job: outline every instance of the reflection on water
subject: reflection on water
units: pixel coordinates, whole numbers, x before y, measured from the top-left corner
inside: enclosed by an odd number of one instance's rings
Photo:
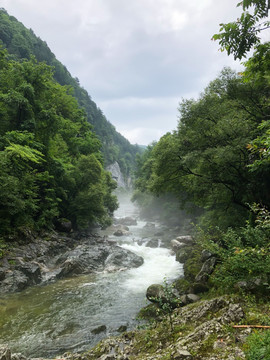
[[[122,246],[144,257],[144,263],[140,268],[114,273],[91,274],[59,281],[49,285],[32,287],[20,293],[7,295],[0,298],[0,343],[8,344],[13,352],[19,352],[32,357],[42,356],[51,357],[66,351],[80,351],[87,350],[105,336],[117,334],[117,329],[122,325],[127,325],[130,330],[136,323],[135,317],[140,308],[146,304],[145,293],[148,286],[153,283],[162,283],[164,278],[174,278],[182,273],[181,266],[175,260],[168,249],[162,248],[151,248],[144,245],[139,245],[137,241],[141,239],[146,231],[143,227],[145,223],[140,221],[137,226],[130,226],[131,235],[120,238]],[[138,213],[136,208],[126,199],[115,215],[119,217],[131,216],[136,217]],[[94,335],[91,331],[101,325],[106,325],[106,331]]]

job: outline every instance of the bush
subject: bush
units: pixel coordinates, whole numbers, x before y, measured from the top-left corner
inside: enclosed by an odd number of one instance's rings
[[[263,332],[255,331],[253,334],[248,337],[244,350],[246,357],[247,360],[255,360],[266,359],[270,359],[270,332],[268,331]]]

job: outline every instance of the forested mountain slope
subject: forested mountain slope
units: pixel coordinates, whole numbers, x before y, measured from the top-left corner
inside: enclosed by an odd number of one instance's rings
[[[93,129],[102,143],[102,152],[104,155],[105,165],[111,164],[116,160],[119,164],[121,169],[125,177],[131,176],[135,162],[135,154],[141,150],[137,145],[131,145],[127,139],[117,132],[115,128],[106,118],[102,112],[91,98],[85,89],[80,86],[78,79],[73,78],[65,66],[58,61],[45,42],[35,35],[32,29],[28,29],[14,17],[9,15],[4,9],[0,9],[0,44],[11,54],[13,59],[29,59],[33,54],[38,62],[45,62],[54,68],[54,79],[61,85],[67,85],[73,88],[74,95],[80,106],[85,109],[87,116],[87,121],[93,125]]]

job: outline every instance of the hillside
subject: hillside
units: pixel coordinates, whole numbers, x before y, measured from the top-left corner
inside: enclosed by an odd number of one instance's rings
[[[93,126],[93,130],[101,141],[102,145],[102,152],[104,156],[105,165],[109,165],[117,161],[123,173],[124,177],[129,177],[133,171],[135,163],[135,157],[136,153],[141,151],[138,145],[131,145],[127,139],[122,136],[106,118],[102,111],[91,98],[85,89],[81,87],[77,78],[73,78],[65,66],[58,61],[48,46],[47,43],[35,35],[32,29],[28,29],[14,17],[9,15],[5,9],[0,9],[0,44],[11,54],[13,59],[29,59],[34,55],[38,62],[44,62],[54,68],[54,79],[61,85],[71,86],[73,90],[73,94],[77,100],[79,104],[85,111],[87,115],[87,121]]]

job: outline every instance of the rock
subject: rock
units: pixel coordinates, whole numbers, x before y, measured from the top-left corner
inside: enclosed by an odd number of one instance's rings
[[[162,285],[158,284],[151,284],[147,289],[146,293],[146,297],[149,301],[153,302],[157,302],[161,299],[164,299],[165,297],[164,289]]]
[[[119,237],[121,236],[125,236],[129,234],[130,233],[126,230],[123,230],[119,229],[117,230],[112,234]]]
[[[106,170],[110,172],[112,176],[113,179],[117,182],[117,186],[124,189],[128,188],[128,186],[124,178],[119,165],[118,162],[115,161],[114,163],[106,167]]]
[[[182,305],[185,305],[196,302],[200,300],[200,297],[194,294],[187,294],[180,296],[180,299],[182,303]]]
[[[176,253],[177,253],[179,249],[186,247],[186,244],[182,243],[175,239],[173,239],[172,241],[171,239],[171,244],[172,250]]]
[[[11,352],[9,348],[3,345],[3,346],[0,347],[0,360],[11,360]]]
[[[100,360],[115,360],[117,359],[115,355],[111,354],[106,354],[102,355],[99,359]]]
[[[17,270],[8,270],[6,273],[5,279],[1,282],[1,289],[4,293],[21,291],[27,287],[28,285],[28,279],[25,274]]]
[[[205,284],[203,283],[199,283],[197,282],[192,284],[192,292],[195,294],[199,294],[207,292],[209,289],[209,287]]]
[[[96,334],[96,335],[101,333],[102,332],[106,331],[107,329],[106,325],[102,325],[100,326],[99,326],[96,328],[92,330],[91,329],[91,333]]]
[[[126,325],[122,325],[116,330],[119,332],[125,332],[127,330],[127,326]]]
[[[126,218],[115,219],[115,223],[118,224],[127,225],[125,226],[130,226],[137,225],[137,220],[130,217],[124,217]]]
[[[120,248],[122,247],[115,246],[105,261],[105,269],[114,267],[117,270],[124,268],[131,268],[135,267],[136,268],[142,265],[144,261],[142,257],[137,255],[126,249]]]
[[[0,267],[0,281],[4,280],[6,276],[6,269],[2,267]]]
[[[66,219],[59,219],[56,223],[56,228],[58,231],[68,233],[72,232],[72,225],[71,221],[70,221]]]
[[[25,360],[28,358],[24,356],[24,355],[20,353],[16,353],[11,355],[11,360]]]
[[[244,319],[244,312],[240,304],[234,304],[230,303],[229,306],[229,307],[225,313],[221,316],[220,322],[223,324],[238,323],[243,317]]]
[[[201,254],[201,259],[202,263],[203,263],[209,259],[209,258],[213,256],[213,254],[208,250],[204,249]]]
[[[25,262],[21,259],[18,259],[18,263],[15,268],[16,269],[21,272],[26,276],[28,280],[27,281],[28,285],[35,285],[40,283],[42,279],[40,267],[38,263],[33,261],[31,262]]]
[[[178,236],[176,239],[178,242],[183,243],[187,245],[192,245],[196,242],[194,240],[191,236],[187,235],[183,235],[185,236]]]
[[[146,242],[146,246],[152,248],[156,248],[160,246],[160,241],[161,243],[160,239],[156,239],[154,238],[152,239],[151,239]]]
[[[185,263],[188,259],[190,255],[191,248],[190,246],[186,246],[181,248],[179,249],[181,250],[176,250],[176,260],[181,263]]]
[[[176,360],[192,360],[193,358],[193,356],[186,350],[181,349],[177,349],[176,353],[173,355],[173,359]]]
[[[109,245],[105,245],[101,244],[90,247],[87,245],[79,245],[74,249],[65,253],[58,259],[57,263],[61,270],[58,274],[58,278],[82,274],[85,274],[97,271],[102,271],[104,268],[104,263],[107,257],[109,256],[111,248]]]
[[[204,262],[200,271],[197,275],[195,279],[196,282],[199,283],[206,283],[209,277],[212,273],[216,264],[217,261],[216,257],[212,257],[210,258]]]
[[[265,294],[265,295],[269,294],[269,284],[266,278],[265,279],[258,277],[256,278],[254,278],[247,280],[240,281],[236,283],[234,287],[238,290],[242,290],[256,294]]]

